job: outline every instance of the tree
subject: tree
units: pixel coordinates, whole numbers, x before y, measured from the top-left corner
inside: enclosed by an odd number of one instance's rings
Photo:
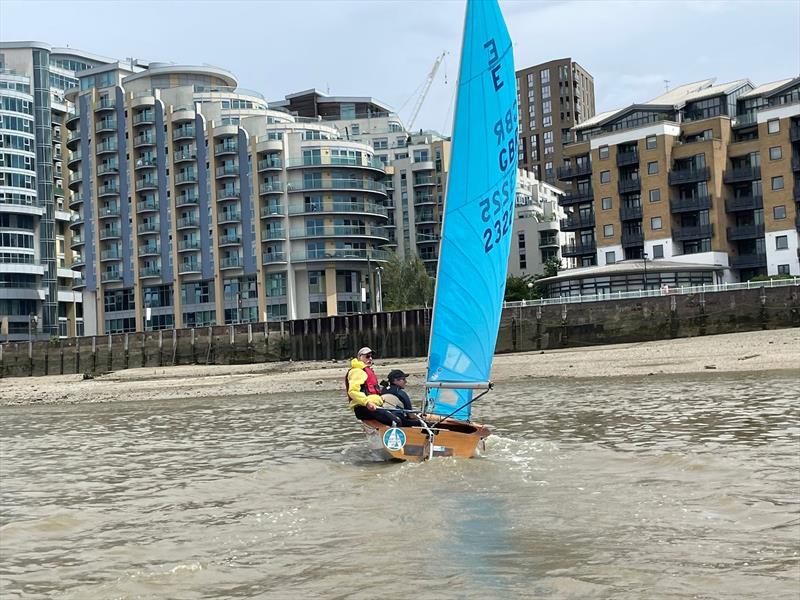
[[[544,277],[549,277],[556,276],[558,272],[562,267],[562,261],[557,257],[553,257],[544,262],[543,266],[544,268]]]
[[[421,259],[417,256],[408,257],[405,261],[401,261],[395,252],[390,252],[389,260],[384,269],[382,282],[383,290],[383,305],[386,310],[398,310],[428,306],[432,306],[434,291],[434,280],[429,276]]]
[[[537,282],[537,277],[528,275],[519,277],[513,276],[509,276],[506,281],[506,285],[504,301],[508,302],[534,299],[538,299],[542,297],[542,291]],[[534,284],[531,286],[528,284]]]

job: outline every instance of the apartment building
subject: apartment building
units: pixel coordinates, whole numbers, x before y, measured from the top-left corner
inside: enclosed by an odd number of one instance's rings
[[[2,323],[0,341],[84,334],[82,296],[73,289],[72,253],[69,247],[70,231],[70,214],[65,199],[64,124],[69,108],[64,91],[78,85],[77,72],[110,62],[108,59],[74,49],[55,48],[40,42],[2,42],[0,46],[0,319]]]
[[[561,252],[577,266],[605,265],[628,259],[650,259],[723,266],[726,281],[744,281],[758,275],[800,274],[798,262],[798,218],[800,155],[800,77],[757,86],[745,79],[718,85],[711,79],[683,85],[645,103],[603,113],[573,127],[574,141],[567,145],[557,176],[572,189],[559,200],[568,213],[562,228],[575,234],[575,243],[564,246]]]
[[[343,138],[336,129],[319,120],[299,119],[282,110],[271,109],[260,94],[238,88],[235,77],[224,69],[156,63],[114,63],[79,72],[80,86],[67,94],[76,111],[66,121],[70,174],[70,206],[74,211],[71,246],[76,252],[88,334],[349,314],[373,308],[371,290],[364,305],[362,288],[374,286],[366,274],[386,260],[387,224],[385,170],[370,146]]]
[[[560,226],[565,216],[564,210],[557,201],[564,193],[558,188],[537,180],[527,171],[519,168],[515,204],[515,215],[512,234],[512,247],[509,255],[508,272],[511,276],[543,275],[545,263],[551,260],[561,261],[561,247],[572,241],[572,235],[561,231]]]
[[[594,78],[581,66],[570,58],[563,58],[518,70],[516,74],[517,80],[519,115],[519,168],[530,172],[538,180],[557,185],[556,169],[563,161],[563,146],[571,141],[571,128],[595,116]]]

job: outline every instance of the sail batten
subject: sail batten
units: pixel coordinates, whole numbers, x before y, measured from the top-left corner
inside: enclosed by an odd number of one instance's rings
[[[496,0],[469,0],[467,4],[454,122],[450,168],[444,211],[429,354],[428,377],[428,411],[441,416],[453,413],[453,418],[469,420],[472,389],[482,388],[489,380],[502,306],[513,222],[516,176],[518,127],[516,82],[511,41]],[[448,385],[435,386],[438,381]]]

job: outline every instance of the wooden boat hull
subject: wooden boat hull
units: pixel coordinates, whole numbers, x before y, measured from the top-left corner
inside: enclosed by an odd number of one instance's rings
[[[361,422],[371,450],[387,458],[413,462],[421,462],[432,457],[450,457],[471,458],[480,455],[485,449],[485,440],[491,432],[483,425],[450,419],[447,419],[435,427],[431,427],[433,433],[433,447],[431,453],[431,442],[429,433],[422,427],[407,427],[393,428],[372,420],[366,420]],[[437,420],[430,420],[428,424],[432,426]],[[391,433],[392,428],[402,433]]]

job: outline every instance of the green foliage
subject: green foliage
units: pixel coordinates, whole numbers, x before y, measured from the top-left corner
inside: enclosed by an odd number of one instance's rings
[[[385,310],[400,310],[409,308],[428,307],[432,305],[434,292],[434,280],[427,274],[423,261],[417,256],[408,257],[405,261],[401,261],[395,252],[390,252],[389,261],[384,269],[382,282],[383,292],[383,305]]]
[[[561,259],[557,258],[552,258],[545,261],[544,266],[544,277],[549,277],[556,276],[563,265]]]
[[[506,281],[506,286],[504,298],[505,302],[538,299],[543,297],[541,286],[537,282],[537,278],[529,275],[519,277],[513,276],[509,276]]]

